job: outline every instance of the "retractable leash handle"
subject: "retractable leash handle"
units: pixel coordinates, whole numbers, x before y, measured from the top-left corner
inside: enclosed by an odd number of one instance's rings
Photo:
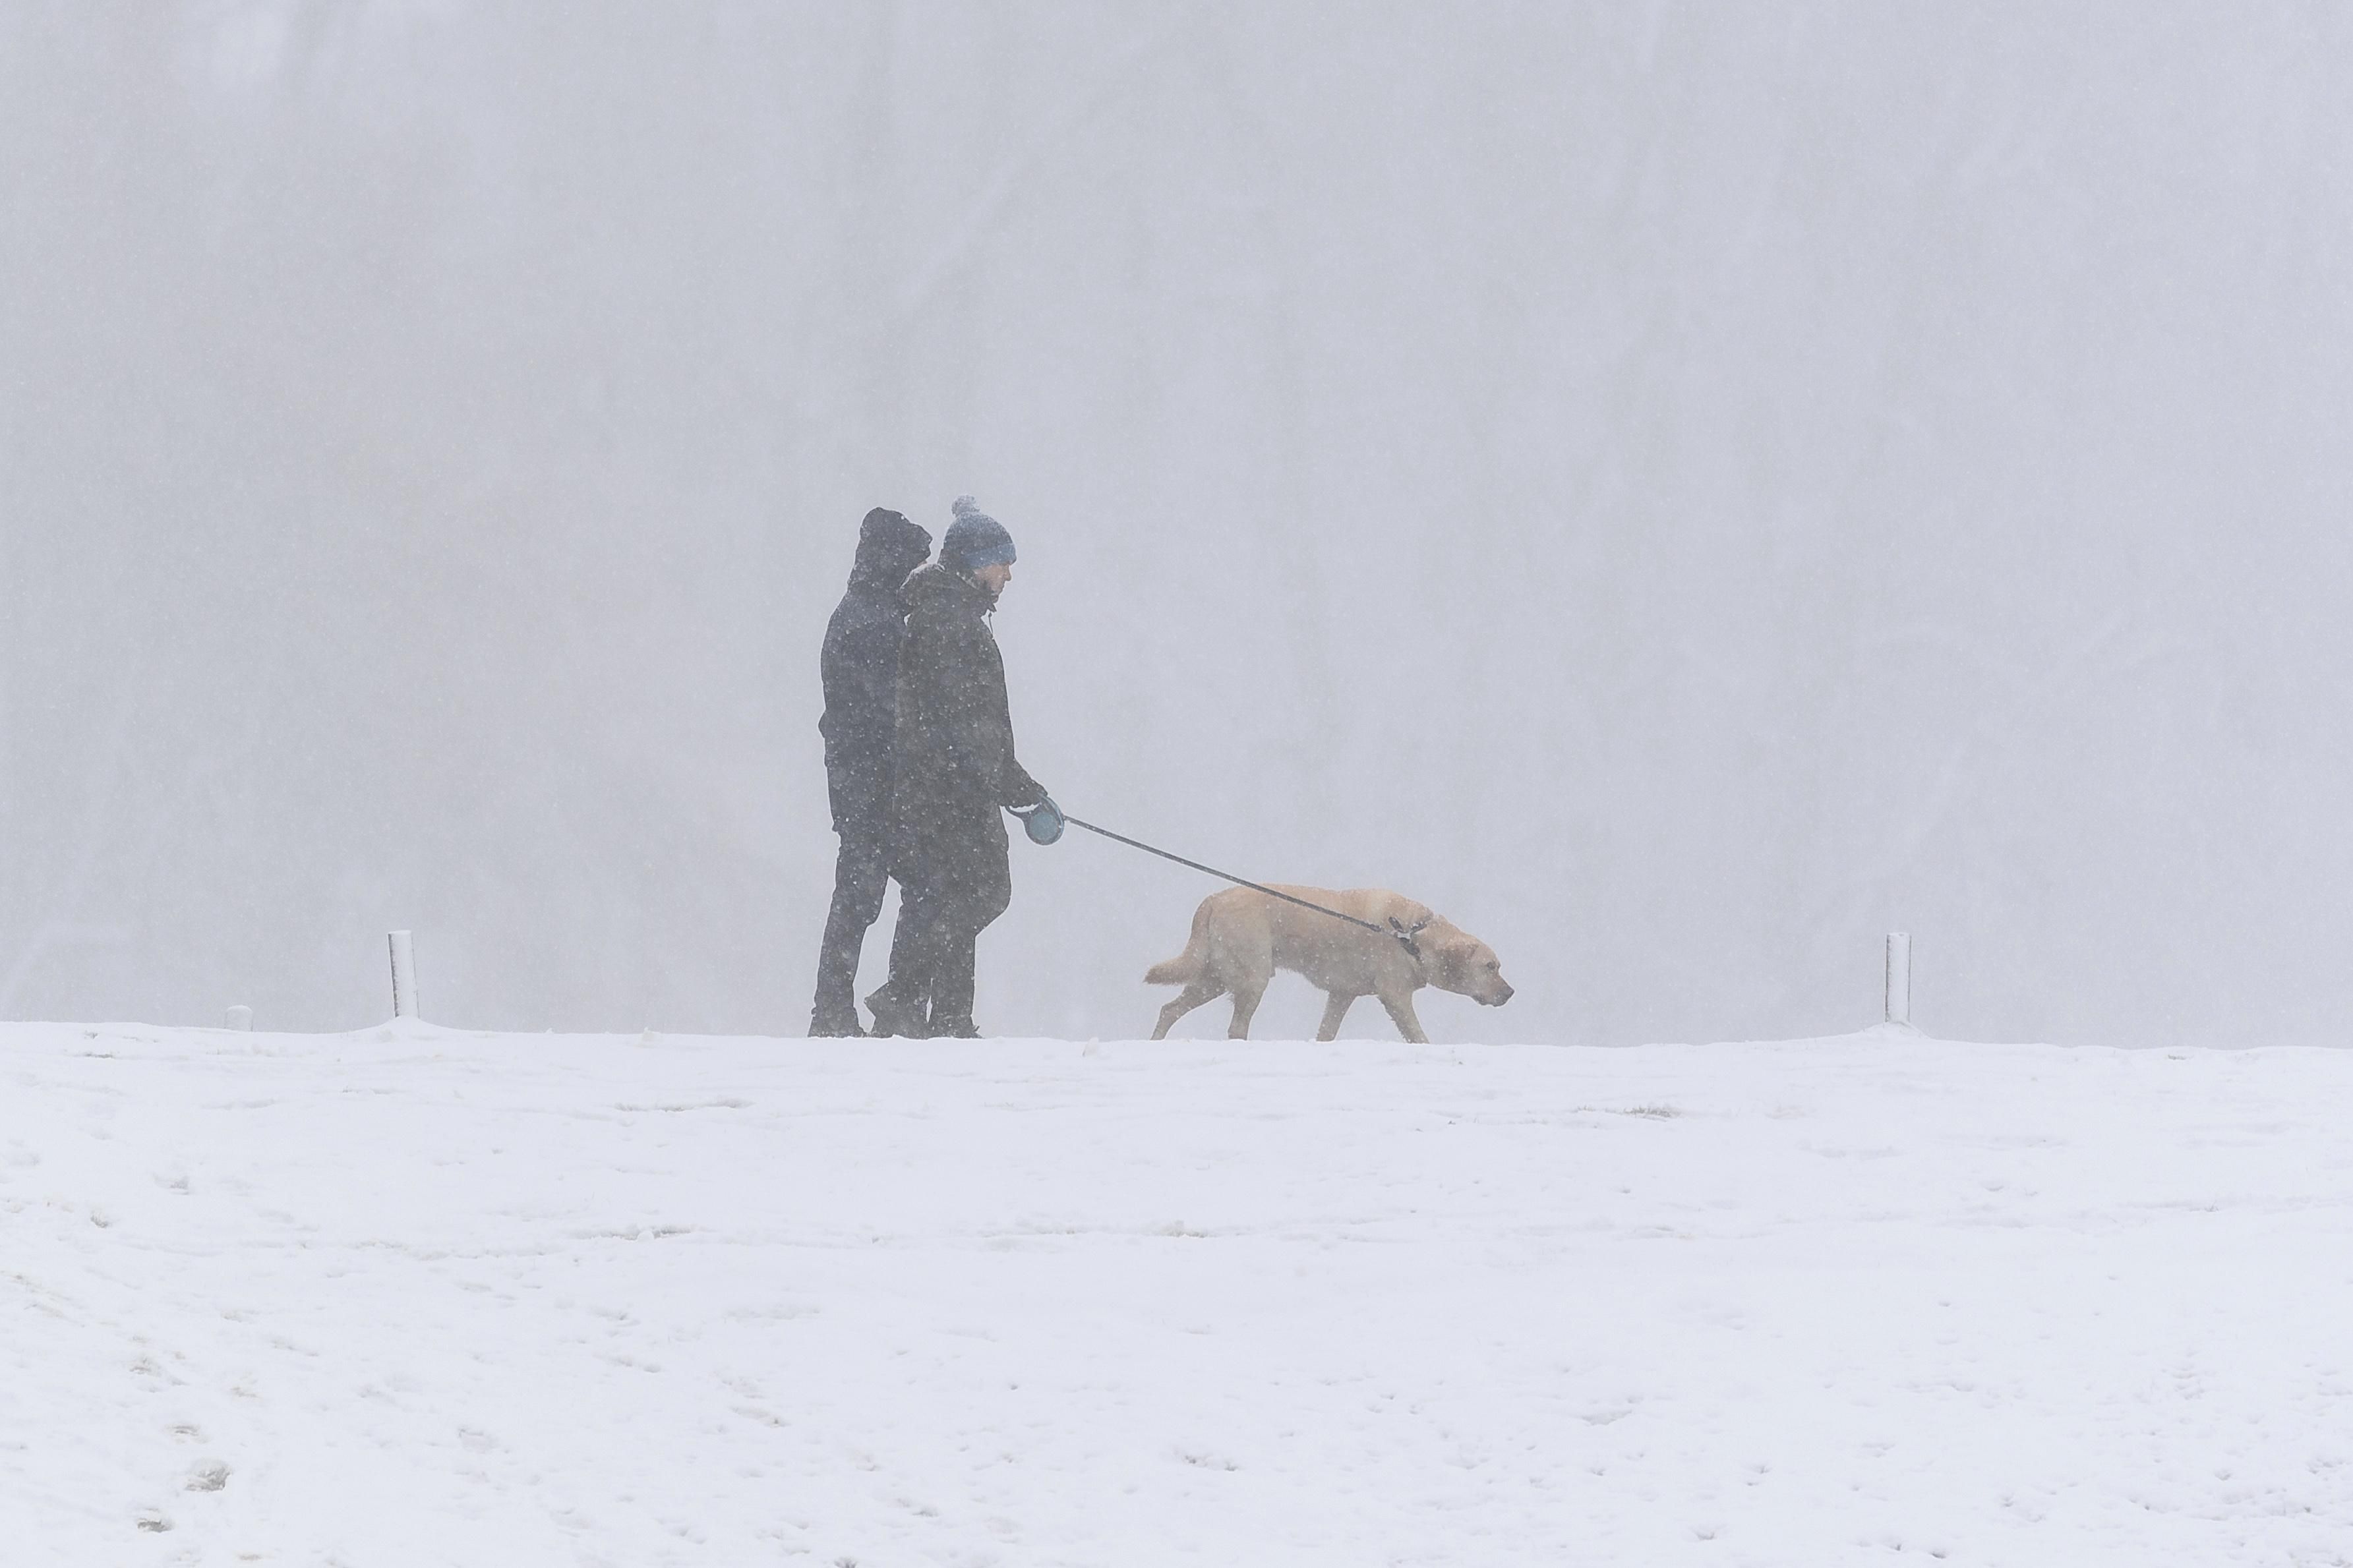
[[[1023,824],[1026,834],[1033,843],[1043,846],[1057,843],[1063,835],[1066,818],[1050,796],[1042,796],[1036,805],[1024,808],[1011,808]]]
[[[1058,819],[1124,845],[1196,870],[1395,940],[1417,963],[1421,956],[1414,938],[1421,927],[1408,928],[1394,917],[1390,917],[1386,927],[1162,849],[1057,810]]]

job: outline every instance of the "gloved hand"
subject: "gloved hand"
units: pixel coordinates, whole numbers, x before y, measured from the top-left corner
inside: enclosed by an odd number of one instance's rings
[[[1063,816],[1050,796],[1041,796],[1037,804],[1024,807],[1013,808],[1014,814],[1023,821],[1025,831],[1032,842],[1042,846],[1056,843],[1063,834],[1065,826]]]

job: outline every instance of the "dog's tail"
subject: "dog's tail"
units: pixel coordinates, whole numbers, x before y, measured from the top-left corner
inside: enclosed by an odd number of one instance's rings
[[[1179,955],[1153,965],[1144,975],[1145,982],[1149,984],[1187,984],[1200,977],[1204,970],[1204,956],[1208,947],[1207,930],[1209,915],[1208,900],[1196,911],[1187,947]]]
[[[1145,972],[1145,982],[1150,984],[1186,984],[1198,977],[1200,972],[1200,961],[1189,951],[1154,965]]]

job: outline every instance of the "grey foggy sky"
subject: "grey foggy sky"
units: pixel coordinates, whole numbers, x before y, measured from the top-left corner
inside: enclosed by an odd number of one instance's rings
[[[208,1022],[244,1001],[265,1027],[358,1027],[385,1013],[381,932],[415,927],[427,1016],[480,1027],[800,1031],[830,872],[814,661],[862,511],[887,503],[940,531],[955,494],[976,492],[1023,550],[999,622],[1025,762],[1072,811],[1253,876],[1406,890],[1493,943],[1520,994],[1504,1012],[1427,1000],[1433,1037],[1608,1043],[1838,1031],[1875,1016],[1880,932],[1915,933],[1915,1018],[1940,1034],[2119,1044],[2334,1042],[2348,1009],[2348,544],[2353,25],[2333,5],[526,5],[12,3],[0,25],[0,1016]],[[981,1022],[998,1033],[1137,1035],[1165,995],[1137,976],[1181,944],[1200,878],[1079,837],[1015,856],[1015,909],[982,940]],[[1319,1001],[1279,980],[1258,1032],[1305,1033]]]

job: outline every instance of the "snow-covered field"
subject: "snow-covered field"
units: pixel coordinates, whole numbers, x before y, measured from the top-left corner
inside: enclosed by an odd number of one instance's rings
[[[414,1026],[327,1037],[28,1024],[0,1028],[0,1560],[11,1564],[1823,1564],[1922,1560],[2040,1567],[2353,1563],[2353,1053],[2141,1053],[1858,1037],[1800,1044],[1596,1049],[1271,1044],[882,1043],[473,1035]]]

